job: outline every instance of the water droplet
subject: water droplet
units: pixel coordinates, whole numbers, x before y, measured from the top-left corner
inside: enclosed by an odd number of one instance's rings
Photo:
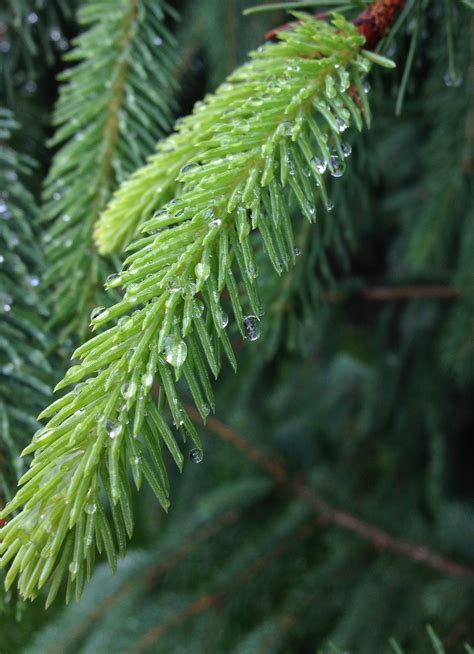
[[[461,74],[455,71],[453,76],[450,72],[451,71],[447,71],[444,76],[443,78],[446,85],[446,86],[451,87],[458,87],[462,84],[463,78]]]
[[[327,206],[327,211],[329,211],[329,212],[333,210],[334,206],[333,202],[330,200],[329,199]]]
[[[51,40],[55,42],[59,42],[61,38],[62,37],[61,32],[58,27],[52,27],[50,30],[50,36]]]
[[[92,323],[93,322],[99,319],[107,311],[105,307],[99,306],[93,309],[90,315],[90,319]]]
[[[95,502],[93,501],[91,501],[87,503],[84,509],[85,513],[86,513],[89,515],[93,515],[97,510],[97,506]]]
[[[70,215],[66,214],[65,213],[62,217],[62,221],[66,223],[69,223],[71,219]]]
[[[203,451],[197,448],[195,448],[190,451],[189,455],[190,459],[191,462],[197,464],[201,463],[203,460]]]
[[[194,311],[193,309],[194,316],[198,318],[202,316],[204,312],[204,305],[202,301],[200,300],[195,300],[194,303]]]
[[[113,439],[117,437],[121,432],[123,428],[123,427],[119,422],[109,419],[106,422],[106,430],[109,437],[109,438]]]
[[[158,35],[154,37],[153,40],[154,45],[158,46],[158,47],[162,45],[163,41],[163,39]]]
[[[201,262],[196,265],[195,270],[196,278],[198,282],[198,283],[202,283],[207,280],[210,274],[210,268],[209,264]]]
[[[327,97],[327,98],[331,99],[336,95],[336,91],[334,78],[330,75],[327,75],[325,79],[325,93]]]
[[[293,249],[293,252],[295,257],[299,257],[301,254],[301,249],[299,247],[295,246]]]
[[[180,171],[180,175],[183,175],[191,172],[199,168],[200,167],[198,163],[192,162],[183,166]]]
[[[71,575],[76,576],[79,569],[79,565],[78,562],[74,561],[70,563],[69,568]]]
[[[167,289],[170,294],[174,294],[179,292],[181,290],[175,278],[174,277],[170,277],[167,281]]]
[[[219,309],[218,312],[218,318],[221,328],[225,329],[227,326],[229,322],[229,318],[227,314],[221,309]]]
[[[121,274],[117,273],[116,273],[109,275],[106,280],[106,283],[107,287],[112,288],[119,286],[122,280]]]
[[[164,351],[166,362],[176,368],[181,368],[185,361],[187,356],[187,347],[185,342],[178,336],[174,335],[169,335],[164,342]]]
[[[2,301],[3,310],[6,314],[7,313],[11,311],[13,301],[12,297],[8,295],[4,295]]]
[[[247,338],[252,341],[256,341],[261,335],[261,330],[260,321],[258,317],[251,315],[245,318],[243,324],[245,330],[247,335]]]
[[[345,143],[341,143],[341,149],[345,158],[349,157],[350,156],[352,152],[352,148],[350,144]]]
[[[25,91],[30,94],[31,94],[35,93],[37,89],[37,85],[35,81],[33,80],[28,80],[25,84]]]
[[[8,209],[7,206],[4,201],[0,200],[0,214],[6,213]]]
[[[314,157],[312,161],[318,173],[322,174],[326,171],[327,167],[327,164],[326,160],[321,159],[317,157]]]
[[[31,286],[35,287],[39,286],[40,282],[40,278],[36,276],[34,276],[30,278],[30,282]]]
[[[38,20],[38,16],[36,13],[32,12],[27,17],[27,19],[28,23],[33,24],[35,24]]]
[[[338,127],[340,133],[344,132],[347,128],[347,124],[341,118],[337,117],[335,120],[336,123]]]
[[[142,385],[145,391],[148,392],[151,388],[153,385],[154,378],[152,373],[147,373],[142,376]]]
[[[287,163],[288,171],[291,176],[295,176],[296,172],[295,164],[290,156],[288,156],[287,159]]]
[[[0,264],[3,264],[5,260],[3,255],[0,255]]]
[[[121,390],[121,394],[124,399],[131,399],[136,396],[137,390],[137,386],[136,382],[132,381],[133,382],[127,382],[123,384]]]
[[[196,287],[195,283],[191,282],[188,282],[184,287],[181,292],[183,299],[190,299],[195,295],[196,291]]]
[[[332,155],[331,158],[331,162],[332,168],[331,175],[336,178],[340,177],[343,175],[345,167],[344,166],[340,159],[337,155]]]
[[[205,416],[205,417],[209,416],[211,410],[209,405],[205,403],[201,405],[201,414]]]

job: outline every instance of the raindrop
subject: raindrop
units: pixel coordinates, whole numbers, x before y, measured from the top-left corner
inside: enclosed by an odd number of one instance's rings
[[[317,157],[314,157],[312,161],[318,173],[322,174],[326,171],[327,167],[327,163],[326,160],[321,159]]]
[[[327,75],[325,79],[325,93],[327,97],[327,98],[332,99],[336,94],[335,83],[333,78],[331,75]]]
[[[35,93],[38,87],[35,81],[31,79],[30,79],[26,82],[25,87],[25,91],[28,93]]]
[[[38,15],[35,13],[33,12],[29,14],[27,18],[28,23],[33,24],[35,24],[38,20]]]
[[[109,419],[106,422],[106,430],[109,437],[109,438],[113,439],[117,437],[120,433],[121,432],[123,427],[122,426],[119,422]]]
[[[218,312],[218,318],[221,328],[224,329],[226,328],[229,322],[229,318],[227,314],[221,309],[219,309]]]
[[[199,164],[194,162],[186,164],[182,167],[180,171],[180,175],[183,175],[191,172],[199,168]]]
[[[6,204],[1,199],[0,201],[0,214],[6,213],[8,209]]]
[[[73,561],[69,566],[69,570],[71,574],[71,575],[76,576],[78,572],[79,568],[79,565],[77,561]]]
[[[461,74],[455,71],[453,76],[450,71],[447,71],[444,76],[443,78],[446,85],[446,86],[451,87],[458,87],[462,84],[463,78]]]
[[[50,31],[50,36],[51,40],[55,42],[59,42],[61,38],[61,31],[56,27],[52,27]]]
[[[347,128],[347,124],[341,118],[337,117],[335,120],[338,127],[340,133],[344,132]]]
[[[295,164],[290,156],[289,157],[288,155],[287,160],[288,171],[291,176],[295,176],[296,172]]]
[[[195,295],[196,291],[196,287],[195,283],[191,282],[188,282],[184,287],[181,292],[183,299],[190,299]]]
[[[133,382],[127,382],[123,384],[121,390],[121,394],[124,399],[129,399],[134,398],[137,392],[137,386],[136,382],[132,381]]]
[[[40,282],[40,278],[36,276],[34,276],[30,278],[30,282],[31,286],[35,287],[39,286]]]
[[[341,143],[341,149],[345,158],[347,158],[351,155],[352,151],[352,148],[350,144],[345,143]]]
[[[95,502],[93,501],[87,503],[84,510],[88,515],[93,515],[97,510],[97,506]]]
[[[209,416],[210,412],[210,406],[207,404],[205,403],[201,405],[201,414],[205,416],[205,417]]]
[[[331,212],[334,207],[333,201],[329,200],[327,206],[327,211]]]
[[[106,280],[106,283],[107,287],[111,288],[115,288],[117,286],[121,284],[122,278],[120,274],[119,273],[116,273],[109,275]]]
[[[201,463],[203,460],[203,451],[197,448],[195,448],[191,450],[189,455],[190,459],[191,462],[197,464]]]
[[[367,80],[363,85],[363,90],[365,94],[368,94],[370,92],[371,86],[369,82]]]
[[[3,311],[6,313],[10,312],[12,307],[13,300],[11,296],[7,295],[5,295],[2,301]]]
[[[154,45],[159,46],[161,46],[163,42],[163,39],[158,35],[154,37],[153,40]]]
[[[207,280],[210,274],[210,268],[209,264],[201,262],[196,265],[195,270],[196,277],[198,282],[203,282]]]
[[[187,348],[186,344],[179,336],[171,335],[166,338],[164,342],[164,351],[166,362],[176,368],[181,368],[185,361],[187,356]]]
[[[332,169],[331,174],[332,176],[337,178],[342,176],[344,172],[344,165],[336,154],[331,156],[331,161]]]
[[[98,306],[93,309],[90,315],[90,319],[92,323],[93,322],[104,316],[108,310],[101,306]]]
[[[299,257],[301,254],[301,249],[299,247],[295,246],[293,249],[293,252],[295,257]]]
[[[194,303],[194,308],[193,312],[195,317],[198,318],[202,316],[204,312],[204,306],[203,302],[199,300],[195,300]]]
[[[66,223],[69,223],[71,219],[70,215],[66,214],[65,213],[62,217],[62,221]]]
[[[0,255],[0,264],[3,264],[5,260],[3,255]]]
[[[261,330],[260,321],[258,317],[251,315],[245,318],[243,324],[245,330],[247,335],[247,338],[252,341],[256,341],[261,335]]]

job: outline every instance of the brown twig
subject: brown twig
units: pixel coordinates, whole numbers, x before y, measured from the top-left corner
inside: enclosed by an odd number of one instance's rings
[[[203,595],[190,603],[181,611],[173,615],[166,621],[158,625],[145,634],[134,646],[127,650],[126,654],[138,654],[149,649],[158,639],[164,636],[177,626],[202,613],[213,607],[221,607],[227,597],[266,567],[272,560],[281,556],[298,543],[307,538],[324,522],[319,517],[303,526],[286,538],[270,551],[257,559],[244,569],[235,574],[229,582],[217,592]]]
[[[436,299],[455,300],[461,298],[461,293],[456,289],[448,286],[440,285],[431,285],[429,286],[404,286],[400,287],[380,286],[362,288],[353,293],[349,293],[341,291],[329,291],[323,294],[324,300],[329,303],[336,303],[348,300],[353,297],[371,301],[385,302],[421,299]]]
[[[303,500],[328,524],[335,525],[350,532],[367,541],[379,552],[388,551],[406,557],[419,564],[433,569],[448,576],[474,579],[474,569],[446,558],[430,548],[393,536],[381,529],[331,505],[322,498],[310,487],[300,480],[292,479],[282,464],[269,458],[232,429],[217,419],[212,417],[207,420],[206,426],[208,430],[240,451],[265,472],[274,478],[276,482]],[[193,407],[186,407],[193,420],[199,423],[201,418]]]
[[[406,0],[378,0],[374,2],[353,21],[358,29],[359,33],[365,37],[364,49],[373,50],[384,37],[393,23],[398,12],[403,9]],[[274,39],[281,32],[290,29],[302,21],[295,21],[285,24],[267,33],[266,38],[268,40]],[[327,11],[313,15],[315,19],[321,20],[328,16]]]

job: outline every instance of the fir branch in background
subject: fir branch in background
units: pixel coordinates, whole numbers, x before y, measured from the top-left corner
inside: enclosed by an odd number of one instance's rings
[[[108,280],[109,287],[124,286],[125,299],[108,309],[98,310],[92,318],[95,328],[120,318],[118,323],[79,348],[75,354],[82,364],[72,367],[59,387],[82,382],[41,414],[51,418],[24,453],[36,452],[32,466],[22,479],[22,488],[3,514],[4,518],[23,505],[23,510],[2,531],[2,566],[10,562],[6,585],[10,586],[19,574],[18,585],[23,597],[34,597],[51,578],[48,605],[58,591],[63,576],[69,576],[67,596],[80,595],[87,575],[91,575],[95,555],[94,544],[105,551],[113,569],[116,565],[116,546],[105,508],[110,505],[119,552],[123,553],[133,527],[127,469],[130,464],[138,488],[144,475],[166,511],[169,505],[169,485],[162,449],[166,446],[180,469],[184,460],[162,411],[167,400],[174,424],[184,438],[193,440],[192,461],[203,459],[198,435],[178,396],[176,382],[183,374],[203,420],[214,405],[207,367],[216,378],[221,368],[222,351],[235,368],[235,358],[226,330],[228,318],[221,304],[221,295],[227,290],[240,333],[250,340],[259,338],[262,311],[258,298],[251,229],[258,229],[277,274],[289,268],[295,262],[295,245],[287,205],[294,202],[311,224],[317,212],[331,209],[323,172],[339,177],[344,173],[346,147],[340,136],[352,122],[359,130],[371,119],[362,83],[373,61],[387,65],[392,63],[362,49],[364,40],[353,25],[336,15],[330,24],[301,15],[293,31],[282,33],[278,44],[265,46],[253,55],[251,61],[235,72],[216,94],[197,106],[192,116],[180,122],[179,132],[168,139],[153,162],[174,177],[179,169],[180,195],[143,224],[144,237],[136,242],[122,272]],[[120,197],[126,213],[149,188],[151,164],[124,187],[130,191],[127,203],[123,188]],[[103,219],[109,230],[124,217],[116,210]],[[158,408],[149,393],[155,380],[160,384],[160,403]],[[247,298],[239,297],[234,272],[242,279]],[[43,518],[40,528],[32,530],[40,511]],[[103,230],[99,235],[102,244],[108,243]],[[152,194],[158,193],[152,173]],[[28,532],[28,544],[18,536]]]
[[[32,218],[38,213],[34,199],[24,184],[24,179],[31,176],[34,162],[28,158],[17,153],[11,144],[12,132],[16,131],[19,127],[8,110],[0,108],[0,317],[0,504],[12,496],[18,479],[24,471],[26,461],[20,458],[20,453],[25,445],[25,434],[38,427],[36,417],[43,403],[51,397],[50,389],[54,378],[47,355],[50,340],[44,330],[45,310],[38,293],[38,287],[44,264],[31,227]]]
[[[83,338],[86,334],[91,309],[97,302],[109,265],[100,259],[92,245],[93,226],[117,185],[133,170],[141,165],[157,140],[170,129],[175,87],[173,79],[176,58],[173,50],[174,40],[165,23],[166,15],[173,13],[165,3],[147,0],[90,1],[79,10],[80,26],[90,28],[77,38],[74,50],[64,56],[64,60],[76,64],[61,74],[60,78],[64,83],[53,119],[57,129],[50,146],[61,146],[55,156],[45,186],[41,220],[49,225],[45,240],[49,267],[44,283],[45,289],[50,289],[52,323],[63,325],[63,336],[76,330]]]

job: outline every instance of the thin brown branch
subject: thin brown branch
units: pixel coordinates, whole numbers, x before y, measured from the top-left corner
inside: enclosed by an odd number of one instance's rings
[[[273,560],[282,556],[298,543],[309,537],[323,522],[319,516],[318,518],[303,526],[286,538],[271,550],[258,558],[243,570],[239,570],[223,588],[216,592],[203,595],[190,603],[181,611],[173,615],[166,621],[158,625],[145,634],[137,643],[127,650],[126,654],[138,654],[144,651],[150,651],[150,647],[158,640],[168,634],[171,630],[213,607],[220,607],[231,594],[236,590],[244,585],[261,571]]]
[[[434,299],[455,300],[461,298],[461,294],[457,289],[447,286],[439,285],[422,286],[400,286],[396,287],[386,286],[378,286],[362,288],[354,293],[349,293],[341,291],[329,291],[323,294],[324,300],[329,303],[336,303],[345,301],[355,297],[369,301],[384,302],[424,299]]]
[[[335,525],[354,534],[370,543],[379,552],[388,551],[405,557],[421,565],[428,567],[448,576],[474,579],[474,569],[449,559],[429,548],[392,535],[385,531],[346,512],[342,511],[331,505],[322,498],[310,487],[300,480],[292,479],[282,464],[269,458],[232,429],[217,419],[212,417],[207,420],[206,426],[208,430],[240,451],[250,460],[272,477],[279,484],[303,500],[328,524]],[[194,421],[200,423],[200,418],[196,410],[192,407],[186,407]]]

